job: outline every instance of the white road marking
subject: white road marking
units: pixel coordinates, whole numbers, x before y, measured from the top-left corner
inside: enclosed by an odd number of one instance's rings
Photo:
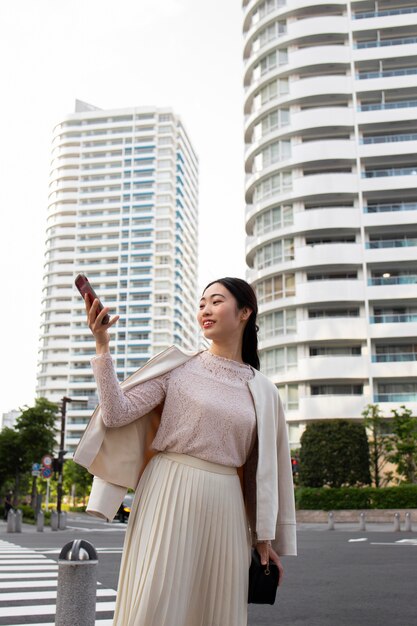
[[[15,592],[5,592],[0,593],[0,602],[8,602],[32,600],[49,600],[51,599],[56,600],[57,596],[57,591],[50,590],[52,591],[41,591],[33,592],[29,591]],[[116,597],[116,591],[108,589],[97,589],[97,597]]]
[[[21,617],[30,622],[31,626],[55,626],[49,621],[56,611],[56,602],[58,586],[58,563],[54,560],[49,558],[41,551],[30,550],[5,541],[0,541],[0,623]],[[112,626],[112,620],[104,619],[99,619],[99,615],[105,613],[113,613],[115,607],[116,591],[102,586],[101,583],[97,583],[97,592],[96,611],[98,616],[95,622],[96,626]],[[103,548],[102,551],[112,553],[120,548]],[[30,602],[30,606],[15,606],[22,601]],[[46,552],[59,554],[60,550],[45,549]],[[44,620],[35,625],[30,619],[39,619]]]

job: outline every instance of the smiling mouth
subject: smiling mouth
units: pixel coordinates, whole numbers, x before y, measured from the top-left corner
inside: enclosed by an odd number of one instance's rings
[[[215,322],[211,321],[205,321],[207,322],[203,322],[203,328],[209,328],[213,326]]]

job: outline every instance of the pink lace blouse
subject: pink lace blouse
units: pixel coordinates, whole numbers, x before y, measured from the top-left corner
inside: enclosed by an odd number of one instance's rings
[[[110,353],[93,357],[91,361],[101,404],[102,418],[106,426],[113,427],[121,426],[138,419],[155,407],[164,402],[160,425],[152,445],[155,450],[183,453],[224,465],[239,467],[244,464],[252,449],[256,438],[256,420],[253,402],[247,383],[255,374],[250,366],[203,351],[180,366],[163,375],[140,384],[125,392],[120,389]]]

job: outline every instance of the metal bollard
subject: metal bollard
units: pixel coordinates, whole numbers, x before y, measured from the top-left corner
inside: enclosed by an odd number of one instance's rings
[[[14,533],[16,528],[16,515],[14,510],[10,509],[8,512],[7,521],[7,532],[10,533]]]
[[[95,626],[97,577],[97,554],[93,545],[84,540],[75,540],[66,544],[61,551],[59,559],[57,598],[55,626]]]
[[[399,513],[395,513],[394,516],[394,529],[393,527],[394,532],[400,531],[401,530],[400,525],[400,515]]]
[[[21,533],[22,531],[22,512],[19,508],[16,512],[15,531],[17,533]]]
[[[50,524],[52,532],[53,531],[57,531],[58,529],[58,515],[57,511],[53,510],[51,513]]]
[[[365,513],[361,512],[359,516],[359,530],[366,530],[366,522]]]
[[[412,531],[411,513],[410,512],[406,512],[405,517],[405,531]]]
[[[334,530],[334,514],[333,512],[329,512],[328,515],[328,530]]]
[[[58,526],[60,530],[65,530],[66,528],[67,517],[67,513],[64,511],[58,516],[59,518],[59,522]]]
[[[40,510],[37,516],[37,532],[43,532],[44,530],[44,512]]]

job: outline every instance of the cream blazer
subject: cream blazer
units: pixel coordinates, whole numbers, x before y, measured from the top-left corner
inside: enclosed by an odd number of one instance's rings
[[[271,539],[273,547],[279,555],[296,555],[296,526],[294,492],[290,454],[285,416],[276,386],[265,376],[253,368],[254,377],[247,383],[253,399],[257,423],[257,443],[242,469],[238,467],[253,544],[259,539]],[[128,488],[135,490],[146,464],[157,451],[150,448],[159,425],[162,405],[129,424],[120,427],[106,428],[101,418],[100,405],[95,410],[74,454],[74,461],[88,469],[94,476],[93,484],[87,508],[89,514],[113,520]],[[199,352],[185,352],[174,345],[155,356],[121,384],[122,390],[128,390],[134,386],[161,375],[181,365]]]

